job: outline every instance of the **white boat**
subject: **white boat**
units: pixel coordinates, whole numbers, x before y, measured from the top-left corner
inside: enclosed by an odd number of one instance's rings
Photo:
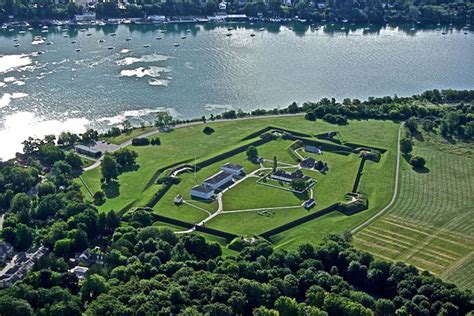
[[[92,33],[87,33],[86,36],[92,36]]]
[[[186,39],[186,36],[181,36],[181,39]]]
[[[47,42],[46,45],[52,45],[54,43],[52,42]]]
[[[18,48],[18,47],[22,46],[19,44],[15,44],[14,47]]]
[[[191,29],[187,29],[186,32],[189,33],[191,32]]]
[[[259,29],[259,31],[264,31],[266,29],[262,27],[262,28]]]
[[[180,45],[180,44],[175,42],[173,45],[176,47],[179,47]]]
[[[111,50],[115,49],[113,48],[115,47],[110,46],[106,49]]]
[[[19,34],[26,34],[26,31],[22,31],[24,30],[20,31],[19,30]]]
[[[115,33],[111,33],[110,36],[114,37],[114,36],[118,35]]]
[[[143,45],[144,48],[148,48],[151,46],[148,44]]]
[[[106,41],[102,39],[101,40],[100,38],[99,43],[104,43]]]
[[[227,33],[226,36],[228,37],[232,36],[232,33]]]
[[[70,36],[66,34],[62,36],[65,38],[68,38]]]
[[[156,37],[156,40],[161,40],[163,38],[161,37]]]
[[[80,32],[85,32],[87,30],[83,28],[82,29],[81,27]]]
[[[82,50],[80,49],[75,49],[76,52],[80,52]]]
[[[126,38],[125,40],[128,42],[129,41],[131,41],[131,38]]]
[[[255,34],[253,33],[249,35],[252,37],[255,37]]]
[[[78,41],[75,40],[71,41],[71,44],[76,44],[77,42]]]

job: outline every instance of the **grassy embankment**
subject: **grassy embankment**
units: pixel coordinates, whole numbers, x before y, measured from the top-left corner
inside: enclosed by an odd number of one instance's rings
[[[405,261],[422,269],[431,271],[447,281],[453,282],[462,288],[474,288],[474,154],[472,144],[462,145],[450,144],[439,136],[425,134],[415,142],[414,154],[422,156],[427,160],[427,170],[416,173],[404,159],[401,166],[400,192],[396,202],[389,212],[357,234],[354,241],[356,246],[384,259]]]

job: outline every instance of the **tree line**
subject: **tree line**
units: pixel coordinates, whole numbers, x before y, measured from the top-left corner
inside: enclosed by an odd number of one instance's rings
[[[394,23],[406,23],[419,22],[424,24],[449,23],[467,23],[474,10],[474,4],[469,1],[438,0],[436,2],[425,0],[415,2],[406,0],[375,1],[319,0],[312,1],[304,0],[285,1],[275,0],[264,1],[256,0],[231,0],[227,2],[226,13],[245,14],[255,17],[259,14],[271,18],[289,18],[298,16],[314,23],[337,22],[345,20],[357,23],[372,23],[383,24],[387,22]],[[118,0],[98,2],[94,8],[99,18],[136,17],[142,17],[150,15],[181,16],[195,16],[212,15],[220,11],[218,0],[198,1],[200,0],[186,1],[131,0],[125,8],[119,9]],[[0,4],[0,22],[7,20],[8,16],[12,15],[17,19],[37,21],[44,19],[70,19],[85,10],[71,1],[64,4],[53,1],[35,1],[3,0]]]

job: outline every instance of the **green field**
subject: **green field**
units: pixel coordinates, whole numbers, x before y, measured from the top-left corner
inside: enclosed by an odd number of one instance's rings
[[[301,230],[297,228],[289,231],[282,236],[275,236],[274,240],[277,245],[287,245],[293,247],[308,241],[318,241],[329,232],[343,232],[362,222],[382,207],[387,204],[393,191],[396,147],[398,124],[390,121],[351,121],[348,125],[342,126],[333,125],[322,121],[311,122],[299,116],[251,119],[249,120],[207,123],[216,131],[211,135],[202,134],[203,125],[178,128],[168,133],[160,133],[161,146],[132,147],[138,154],[138,169],[119,175],[119,183],[107,188],[101,188],[100,179],[100,167],[82,174],[82,179],[93,193],[101,189],[107,192],[107,202],[99,207],[99,211],[119,210],[134,206],[144,206],[161,187],[155,181],[158,175],[158,170],[185,163],[192,164],[249,143],[254,140],[242,140],[248,135],[256,132],[267,126],[279,127],[314,135],[320,133],[338,130],[346,141],[363,145],[380,147],[388,149],[379,163],[367,163],[359,189],[368,196],[370,201],[370,209],[350,217],[336,213],[312,221],[303,225]],[[317,181],[312,189],[318,204],[313,210],[308,211],[299,206],[308,196],[298,196],[291,192],[269,187],[256,183],[257,178],[249,178],[236,186],[223,195],[224,212],[209,221],[206,226],[221,229],[229,232],[248,235],[261,233],[342,200],[347,192],[351,191],[360,161],[357,154],[344,155],[331,153],[325,151],[322,156],[313,156],[329,163],[329,170],[326,175],[313,171],[303,171]],[[181,182],[170,190],[153,208],[159,214],[194,223],[201,221],[217,210],[217,202],[205,202],[192,199],[189,195],[190,188],[219,170],[220,166],[227,161],[243,165],[248,174],[261,166],[247,161],[245,152],[202,169],[195,174],[185,173],[180,175]],[[272,160],[275,155],[280,163],[294,164],[296,163],[286,150],[291,141],[275,140],[258,147],[259,156]],[[257,211],[235,212],[231,211],[259,208],[284,207],[292,207],[285,209],[273,209],[266,213]],[[172,202],[177,193],[183,195],[187,203],[177,206]],[[328,218],[337,218],[337,225],[326,222]],[[309,231],[305,231],[304,227],[312,227]],[[271,167],[271,164],[265,163],[264,167]],[[84,189],[84,194],[91,195]]]
[[[396,202],[389,212],[355,235],[354,241],[356,246],[384,259],[405,261],[422,269],[428,270],[448,281],[452,281],[464,288],[474,288],[474,215],[474,161],[470,147],[450,145],[436,137],[424,135],[424,141],[415,141],[415,154],[426,158],[428,171],[416,173],[404,159],[401,165],[400,191]]]

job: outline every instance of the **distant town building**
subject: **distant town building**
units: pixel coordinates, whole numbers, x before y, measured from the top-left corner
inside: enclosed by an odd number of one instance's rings
[[[77,145],[73,148],[75,148],[75,151],[81,154],[92,157],[97,158],[99,158],[102,154],[102,152],[93,148],[83,145]]]
[[[75,21],[78,22],[86,22],[95,21],[96,19],[96,14],[93,12],[86,12],[84,13],[79,15],[75,15],[74,18]]]
[[[224,185],[230,182],[233,178],[233,174],[224,171],[220,171],[220,172],[205,180],[203,184],[215,190]]]
[[[208,200],[213,198],[214,196],[214,189],[209,186],[203,185],[199,185],[192,188],[190,194],[193,197],[204,199]]]
[[[0,288],[8,287],[12,285],[19,280],[23,279],[27,274],[33,267],[36,261],[46,254],[48,252],[48,248],[43,246],[36,246],[31,248],[25,252],[21,252],[16,254],[11,261],[7,262],[4,268],[0,272]]]
[[[220,2],[218,6],[220,11],[226,11],[227,7],[227,3],[225,1],[221,1],[223,2]]]
[[[10,243],[6,242],[2,241],[4,242],[0,242],[0,264],[5,264],[5,263],[7,260],[12,258],[14,254],[14,250],[12,245]]]
[[[166,17],[163,15],[151,15],[147,17],[147,20],[153,22],[164,22],[166,21]]]
[[[244,169],[243,166],[237,164],[231,163],[225,163],[221,168],[222,171],[226,172],[235,176],[238,176],[243,174],[244,173]]]

